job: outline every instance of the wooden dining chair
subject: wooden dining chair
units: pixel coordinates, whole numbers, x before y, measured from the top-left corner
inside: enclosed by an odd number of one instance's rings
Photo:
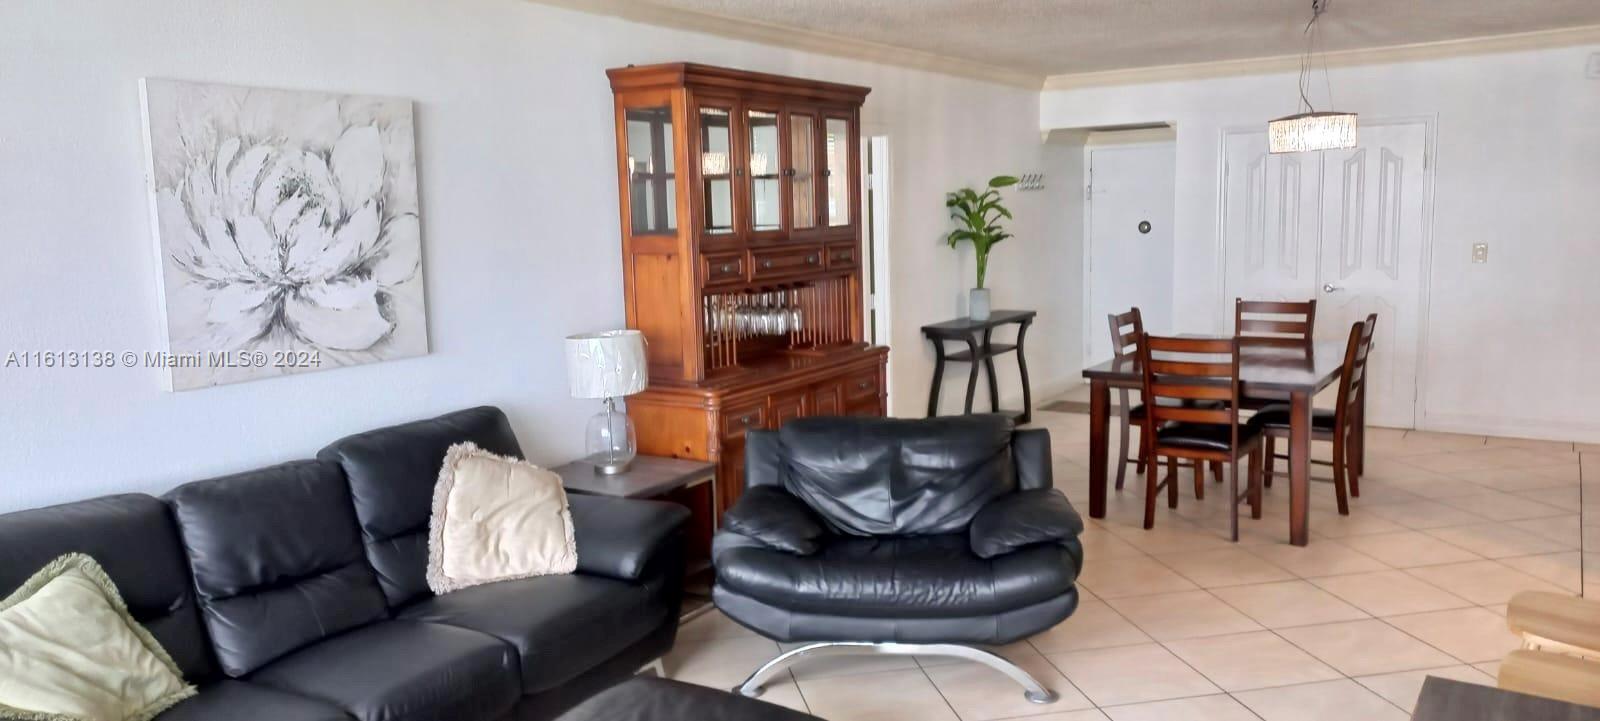
[[[1236,298],[1235,315],[1235,334],[1245,346],[1303,348],[1309,353],[1313,347],[1316,300],[1301,301],[1261,301]],[[1265,406],[1289,402],[1287,393],[1269,393],[1262,395],[1248,395],[1241,399],[1242,408],[1256,412]]]
[[[1139,348],[1146,411],[1143,438],[1147,459],[1144,529],[1154,526],[1155,500],[1161,488],[1166,488],[1168,508],[1176,508],[1178,499],[1176,459],[1230,463],[1229,502],[1231,540],[1238,541],[1238,505],[1244,500],[1250,504],[1252,518],[1261,518],[1262,429],[1254,424],[1240,424],[1239,338],[1224,339],[1145,336]],[[1240,494],[1238,461],[1245,456],[1250,458],[1246,492]],[[1156,460],[1166,456],[1168,468],[1167,479],[1158,483]]]
[[[1301,302],[1289,301],[1249,301],[1236,297],[1235,332],[1243,344],[1309,348],[1313,345],[1316,308],[1316,299]]]
[[[1142,451],[1143,446],[1136,450],[1130,448],[1130,433],[1132,425],[1144,426],[1144,405],[1130,403],[1130,389],[1118,388],[1119,439],[1117,473],[1115,487],[1119,491],[1124,488],[1127,465],[1134,464],[1136,473],[1144,473],[1146,458]],[[1120,361],[1131,359],[1137,361],[1139,344],[1144,334],[1141,311],[1137,306],[1123,313],[1108,315],[1114,358]],[[1194,466],[1196,498],[1204,498],[1203,467],[1197,462]],[[1220,464],[1215,464],[1212,471],[1218,482],[1222,481]]]
[[[1366,385],[1365,371],[1378,316],[1372,314],[1365,320],[1353,324],[1348,340],[1334,409],[1313,409],[1312,440],[1332,443],[1332,461],[1311,460],[1314,464],[1331,466],[1333,474],[1331,479],[1312,478],[1321,481],[1331,481],[1335,488],[1338,511],[1342,515],[1348,515],[1348,496],[1359,496],[1358,448],[1352,443],[1352,436],[1358,430]],[[1251,420],[1251,424],[1260,426],[1264,432],[1267,464],[1262,485],[1270,486],[1276,459],[1289,457],[1275,454],[1275,439],[1290,437],[1291,410],[1289,405],[1277,404],[1261,408]]]

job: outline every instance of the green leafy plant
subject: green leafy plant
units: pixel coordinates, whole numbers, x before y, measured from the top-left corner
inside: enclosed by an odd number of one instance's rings
[[[974,248],[976,263],[976,288],[984,288],[988,257],[994,245],[1013,236],[1000,226],[1000,219],[1013,220],[1012,213],[1003,205],[999,189],[1014,185],[1019,181],[1017,177],[1001,175],[990,179],[984,192],[980,193],[970,188],[963,188],[947,194],[946,205],[950,210],[950,217],[958,223],[958,228],[950,232],[945,239],[953,249],[962,241],[971,242]]]

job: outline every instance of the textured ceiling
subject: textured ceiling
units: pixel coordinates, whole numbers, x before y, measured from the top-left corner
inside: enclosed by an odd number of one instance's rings
[[[1301,31],[1310,15],[1310,0],[879,0],[635,0],[658,6],[768,24],[963,59],[1015,71],[1051,75],[1299,54],[1305,48]],[[1323,49],[1338,51],[1453,40],[1600,24],[1600,0],[1334,0],[1320,22]]]

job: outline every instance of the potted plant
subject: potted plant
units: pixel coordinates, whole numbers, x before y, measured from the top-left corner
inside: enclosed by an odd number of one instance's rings
[[[958,228],[950,232],[946,239],[953,249],[962,241],[972,242],[976,264],[976,286],[970,291],[969,306],[969,317],[974,320],[987,320],[990,312],[989,290],[985,286],[988,257],[994,245],[1012,236],[999,225],[1001,218],[1013,220],[1012,213],[1003,205],[999,189],[1016,184],[1019,178],[1001,175],[990,179],[982,194],[968,187],[947,194],[946,206],[950,209],[950,217],[957,222]]]

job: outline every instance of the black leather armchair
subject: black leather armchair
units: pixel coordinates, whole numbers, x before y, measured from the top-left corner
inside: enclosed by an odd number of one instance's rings
[[[713,545],[715,605],[734,620],[776,641],[811,643],[783,654],[759,668],[738,690],[749,697],[759,695],[766,680],[800,657],[859,652],[957,656],[989,665],[1024,685],[1028,700],[1048,704],[1056,696],[1011,662],[973,645],[1004,645],[1047,629],[1069,616],[1079,603],[1075,582],[1082,565],[1082,521],[1065,497],[1052,488],[1049,436],[1046,430],[1016,430],[1007,416],[983,415],[914,420],[812,417],[791,422],[778,431],[753,431],[746,436],[747,489],[725,516]]]

